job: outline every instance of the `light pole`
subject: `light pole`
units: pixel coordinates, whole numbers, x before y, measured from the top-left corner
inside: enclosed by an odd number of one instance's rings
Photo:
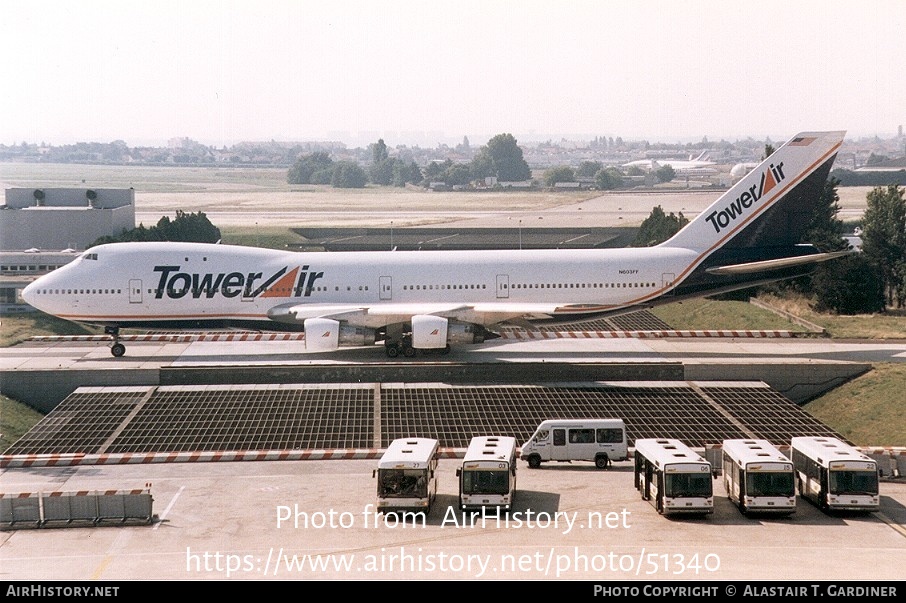
[[[522,250],[522,230],[521,232],[522,225],[522,221],[520,218],[519,223],[519,249]]]
[[[390,249],[392,252],[394,248],[393,241],[393,221],[391,221],[390,224]]]

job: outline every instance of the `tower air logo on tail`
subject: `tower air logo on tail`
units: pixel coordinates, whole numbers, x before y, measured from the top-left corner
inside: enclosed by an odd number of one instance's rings
[[[746,190],[733,201],[723,208],[712,212],[705,218],[714,228],[716,233],[719,233],[742,217],[748,210],[781,182],[786,178],[783,169],[783,162],[778,162],[777,166],[770,164],[767,170],[762,172],[758,183],[754,184]]]

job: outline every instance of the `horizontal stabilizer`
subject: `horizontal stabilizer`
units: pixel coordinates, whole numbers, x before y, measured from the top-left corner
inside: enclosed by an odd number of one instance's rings
[[[821,262],[826,261],[854,253],[855,252],[847,250],[836,252],[824,253],[744,263],[740,264],[714,267],[706,269],[708,273],[716,275],[734,275],[749,274]]]

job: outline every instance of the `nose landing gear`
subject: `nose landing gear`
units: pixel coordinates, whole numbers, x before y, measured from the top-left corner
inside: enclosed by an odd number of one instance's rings
[[[118,338],[119,332],[119,327],[111,327],[109,326],[104,328],[104,332],[112,337],[111,352],[113,356],[118,358],[123,356],[125,354],[126,348],[122,343],[120,343]]]

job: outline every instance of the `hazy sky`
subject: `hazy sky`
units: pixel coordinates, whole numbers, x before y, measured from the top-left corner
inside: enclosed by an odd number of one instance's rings
[[[535,1],[457,0],[449,2],[372,0],[268,1],[8,0],[0,4],[0,144],[28,141],[56,144],[122,139],[131,145],[164,144],[169,137],[186,136],[217,147],[247,140],[342,140],[355,144],[382,136],[389,146],[469,140],[480,145],[496,133],[511,132],[519,141],[606,136],[660,140],[755,136],[781,139],[806,129],[846,129],[850,136],[893,134],[906,120],[906,0],[840,1],[829,0],[673,1],[645,0]]]

